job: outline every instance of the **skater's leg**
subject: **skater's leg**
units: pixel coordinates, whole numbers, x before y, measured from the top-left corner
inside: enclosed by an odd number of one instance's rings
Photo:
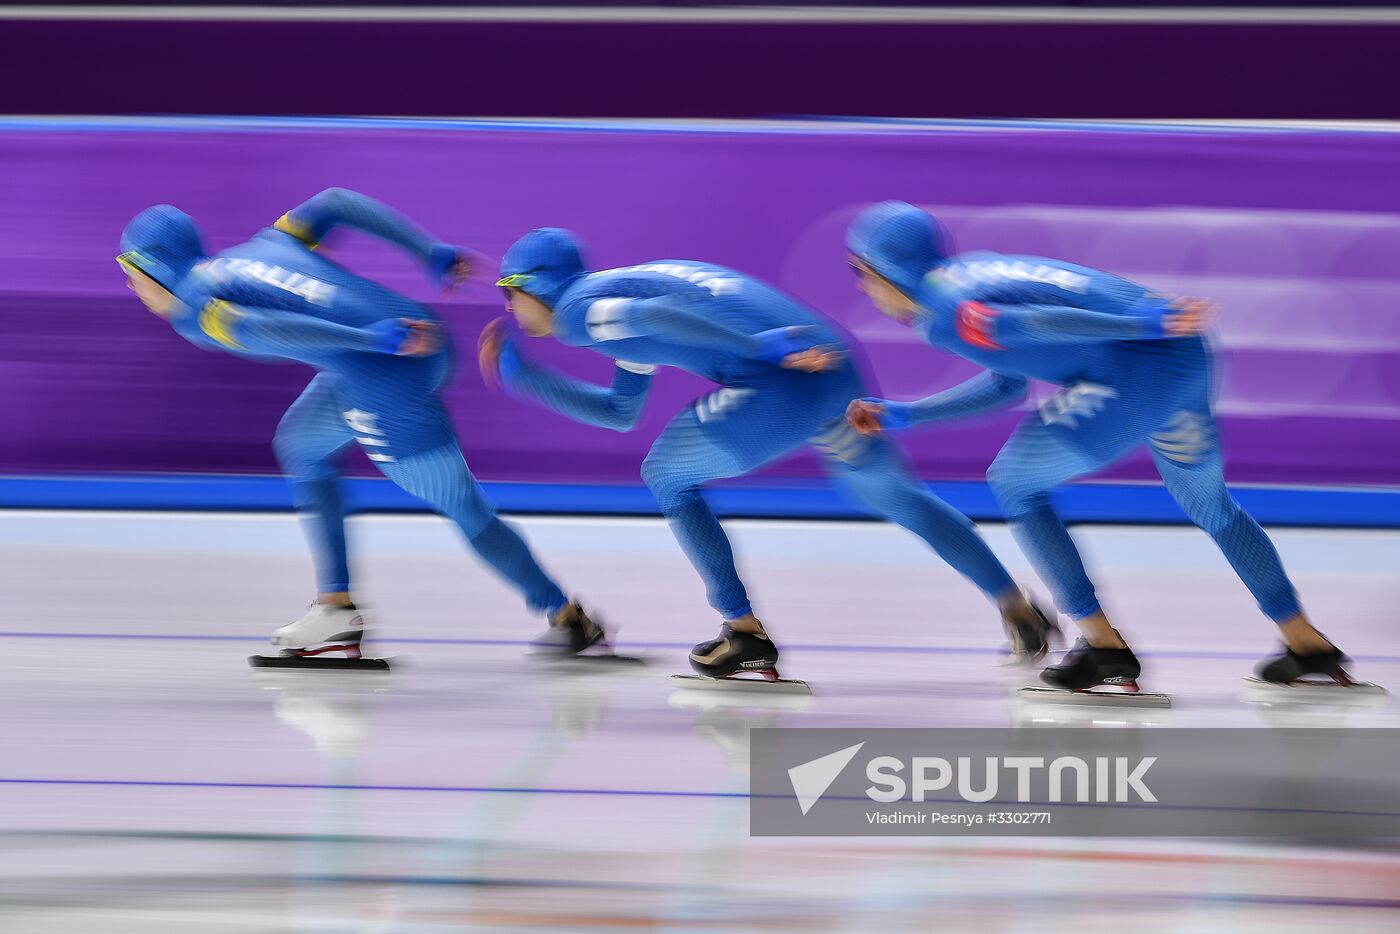
[[[344,508],[339,485],[340,461],[346,447],[353,442],[353,435],[343,419],[333,392],[335,377],[320,373],[283,417],[274,440],[274,450],[287,477],[316,568],[318,599],[301,618],[276,630],[271,639],[287,656],[255,656],[257,664],[274,664],[303,655],[316,656],[333,648],[357,659],[365,622],[352,600],[344,526]]]
[[[344,412],[366,454],[391,481],[454,522],[477,554],[522,595],[530,610],[547,616],[552,626],[545,648],[561,648],[572,654],[603,639],[603,630],[576,604],[570,603],[559,586],[541,567],[519,533],[497,517],[494,507],[466,465],[452,422],[436,393],[451,371],[449,353],[427,358],[412,359],[382,355],[356,355],[346,363],[343,394],[348,411]]]
[[[1209,534],[1255,599],[1262,612],[1277,624],[1287,649],[1284,654],[1267,660],[1259,666],[1260,677],[1266,681],[1291,682],[1307,674],[1327,674],[1344,683],[1351,683],[1343,668],[1345,657],[1309,620],[1283,567],[1279,555],[1265,532],[1228,492],[1223,473],[1223,456],[1215,421],[1204,398],[1193,407],[1179,411],[1151,439],[1152,455],[1168,491],[1196,525]]]
[[[531,611],[555,617],[569,602],[561,589],[541,567],[520,535],[496,515],[494,507],[468,468],[460,448],[454,440],[425,452],[378,464],[382,472],[404,490],[421,499],[455,523],[480,557],[523,595]]]
[[[932,548],[941,558],[981,590],[998,607],[1013,644],[1013,653],[1035,660],[1045,653],[1053,626],[1043,612],[1031,603],[986,543],[970,519],[927,491],[910,470],[897,445],[885,437],[861,437],[843,416],[814,437],[812,444],[823,454],[828,473],[839,486],[884,517],[912,532]]]
[[[696,645],[690,655],[692,667],[704,677],[727,677],[748,665],[758,670],[775,672],[779,653],[753,611],[746,589],[738,575],[732,548],[725,532],[703,496],[700,485],[716,478],[738,476],[748,471],[746,461],[735,449],[715,443],[706,433],[693,408],[674,419],[653,446],[642,465],[642,478],[651,490],[679,545],[705,584],[708,601],[724,620],[719,637]]]
[[[708,601],[724,620],[746,625],[752,615],[752,605],[737,571],[731,543],[704,497],[700,486],[709,480],[740,475],[746,471],[738,461],[723,450],[705,444],[698,432],[673,422],[653,447],[642,465],[642,479],[652,492],[678,543],[704,582]]]
[[[757,386],[727,387],[703,398],[672,421],[653,446],[643,464],[642,475],[684,552],[704,581],[709,602],[725,620],[718,638],[696,645],[690,656],[692,666],[700,675],[718,679],[748,669],[776,679],[778,652],[755,613],[738,574],[730,542],[701,492],[702,485],[714,479],[743,475],[801,446],[819,426],[822,412],[803,402],[802,380],[778,378]]]
[[[1056,486],[1101,467],[1102,461],[1047,426],[1036,416],[1030,416],[1021,424],[991,466],[987,478],[1022,549],[1052,591],[1058,609],[1073,618],[1091,644],[1111,649],[1125,645],[1106,617],[1071,536],[1051,504],[1050,491]]]
[[[1113,386],[1084,380],[1066,386],[1039,406],[1039,411],[1025,419],[989,469],[988,479],[1020,545],[1054,593],[1059,609],[1072,617],[1092,648],[1126,651],[1126,644],[1103,611],[1072,537],[1052,507],[1050,492],[1054,487],[1108,465],[1143,443],[1147,435],[1162,419],[1162,386],[1171,383],[1157,371],[1175,373],[1179,368],[1172,353],[1159,360],[1150,355],[1141,360],[1126,351],[1113,368],[1117,380]]]
[[[1183,410],[1151,438],[1153,459],[1168,491],[1193,522],[1213,539],[1255,599],[1263,613],[1285,630],[1306,621],[1295,591],[1284,570],[1276,549],[1257,522],[1241,508],[1226,486],[1214,419],[1209,412]]]
[[[884,437],[860,437],[845,419],[814,440],[814,444],[826,454],[824,462],[832,479],[864,504],[918,536],[953,568],[963,575],[997,604],[1020,595],[1012,578],[967,517],[924,489],[909,470],[895,444]]]
[[[642,478],[656,499],[681,548],[704,581],[710,605],[736,629],[760,631],[746,590],[739,578],[729,540],[702,493],[702,485],[713,480],[743,475],[799,447],[816,428],[816,419],[805,410],[795,391],[780,380],[770,387],[727,387],[703,398],[672,421],[656,441],[642,464]]]
[[[1182,393],[1166,408],[1149,438],[1153,458],[1166,487],[1196,525],[1209,533],[1265,614],[1276,623],[1286,644],[1285,655],[1265,661],[1258,669],[1261,679],[1288,682],[1304,674],[1325,673],[1344,683],[1350,683],[1341,666],[1345,656],[1314,627],[1304,612],[1272,543],[1255,520],[1242,509],[1226,487],[1223,472],[1223,452],[1214,415],[1214,359],[1205,343],[1175,342],[1186,365],[1177,374]]]
[[[291,488],[293,499],[314,557],[317,580],[318,602],[331,605],[350,603],[350,581],[344,523],[344,507],[339,484],[341,456],[355,438],[342,416],[332,390],[334,376],[319,373],[289,409],[279,425],[274,441],[274,449]]]

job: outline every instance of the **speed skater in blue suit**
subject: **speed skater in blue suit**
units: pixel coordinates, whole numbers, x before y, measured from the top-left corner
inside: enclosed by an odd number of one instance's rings
[[[1061,663],[1046,670],[1042,678],[1055,687],[1079,690],[1118,683],[1135,692],[1139,661],[1107,617],[1069,533],[1052,506],[1049,492],[1059,485],[1113,463],[1133,450],[1147,447],[1168,491],[1191,519],[1212,538],[1286,643],[1284,653],[1261,662],[1256,673],[1265,683],[1292,684],[1316,674],[1350,686],[1342,654],[1309,621],[1269,537],[1227,490],[1214,407],[1214,356],[1204,337],[1215,310],[1208,302],[1168,297],[1109,273],[1052,259],[982,252],[953,256],[945,230],[933,216],[905,202],[885,202],[863,211],[848,231],[847,248],[861,287],[884,314],[913,328],[933,347],[955,353],[987,369],[959,386],[914,403],[862,398],[849,406],[850,423],[866,435],[995,410],[1024,400],[1030,378],[1061,387],[1024,420],[988,470],[988,480],[1023,550],[1054,593],[1058,608],[1076,620],[1084,637]]]
[[[848,400],[862,393],[862,383],[841,336],[823,317],[761,281],[728,268],[691,260],[665,260],[589,273],[573,234],[549,227],[527,234],[507,251],[501,271],[509,309],[526,335],[593,350],[616,361],[609,388],[575,380],[525,357],[502,319],[488,327],[481,340],[481,364],[487,380],[580,422],[626,432],[636,426],[657,367],[674,366],[719,384],[670,422],[643,461],[640,472],[688,559],[703,579],[710,604],[722,619],[720,636],[696,646],[689,659],[700,676],[719,679],[750,671],[776,680],[778,650],[757,615],[736,569],[730,542],[702,492],[715,479],[744,476],[808,445],[819,453],[832,480],[870,508],[915,533],[998,606],[1017,655],[1037,660],[1045,653],[1052,626],[1014,582],[967,518],[925,490],[911,473],[898,447],[887,439],[861,436],[843,417]]]
[[[358,659],[365,620],[354,602],[345,535],[345,511],[339,482],[345,453],[357,444],[386,477],[454,522],[475,552],[523,597],[529,609],[550,621],[542,646],[568,656],[602,641],[604,630],[545,573],[520,535],[502,520],[468,467],[439,393],[453,371],[454,351],[447,332],[432,309],[349,271],[317,248],[337,226],[360,230],[402,248],[422,264],[432,284],[451,289],[470,273],[470,252],[435,240],[404,216],[372,198],[343,189],[328,189],[301,204],[244,243],[210,257],[193,219],[169,204],[152,207],[135,216],[122,235],[119,262],[138,298],[181,336],[202,349],[271,362],[295,362],[313,367],[318,373],[282,419],[273,442],[316,561],[317,597],[304,617],[274,632],[272,642],[287,656],[307,658],[336,649]]]

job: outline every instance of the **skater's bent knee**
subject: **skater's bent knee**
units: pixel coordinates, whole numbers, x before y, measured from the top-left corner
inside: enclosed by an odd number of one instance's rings
[[[1024,473],[1000,459],[996,459],[990,466],[986,474],[987,481],[994,494],[1004,503],[1005,498],[1012,496],[1015,489],[1025,486],[1024,482],[1016,482],[1017,474]]]
[[[698,495],[698,486],[693,479],[682,474],[671,464],[660,459],[654,460],[649,458],[642,463],[641,478],[664,511],[671,505],[677,505],[691,495]]]
[[[339,474],[336,466],[330,461],[312,456],[292,445],[280,446],[274,443],[274,453],[282,470],[292,481],[305,480],[318,481],[334,477]]]
[[[1048,502],[1049,490],[1044,484],[1039,483],[1017,471],[1006,469],[999,469],[994,463],[987,475],[989,485],[1003,512],[1009,519],[1032,511],[1043,502]]]
[[[482,495],[469,497],[451,508],[439,510],[457,524],[461,531],[469,541],[473,541],[491,528],[493,524],[499,521],[494,506]]]

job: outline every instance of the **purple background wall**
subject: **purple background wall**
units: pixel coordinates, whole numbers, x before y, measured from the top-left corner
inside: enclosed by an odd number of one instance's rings
[[[886,394],[907,399],[944,387],[973,372],[876,317],[855,292],[842,258],[841,233],[850,216],[869,201],[899,196],[942,212],[963,247],[1047,253],[1113,269],[1158,287],[1220,299],[1227,374],[1223,404],[1232,480],[1273,483],[1400,485],[1400,184],[1400,134],[921,127],[648,131],[403,125],[28,125],[11,122],[0,129],[0,453],[2,473],[148,471],[273,472],[270,434],[310,374],[296,366],[263,366],[196,350],[139,307],[112,261],[123,222],[150,202],[172,201],[199,217],[214,248],[232,245],[323,186],[349,186],[390,201],[441,235],[498,256],[517,234],[542,223],[572,227],[586,237],[598,266],[685,255],[730,264],[770,279],[839,319],[862,337]],[[464,354],[449,400],[474,469],[485,478],[632,483],[645,448],[666,420],[705,385],[681,373],[664,373],[640,431],[626,436],[576,425],[484,390],[470,353],[480,327],[500,310],[496,291],[480,281],[444,310]],[[1010,415],[908,437],[921,474],[938,480],[979,478],[1015,419]],[[369,241],[349,239],[334,247],[343,262],[424,300],[430,292],[410,262]],[[531,343],[530,349],[582,375],[605,379],[610,365],[597,355]],[[1151,466],[1136,458],[1113,469],[1111,477],[1149,477]],[[810,475],[816,466],[803,458],[775,469],[781,476]]]

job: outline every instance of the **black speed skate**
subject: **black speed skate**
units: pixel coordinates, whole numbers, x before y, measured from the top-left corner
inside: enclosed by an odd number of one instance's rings
[[[779,693],[811,693],[805,682],[781,678],[777,669],[779,650],[767,635],[737,631],[726,623],[722,627],[718,637],[695,646],[688,657],[696,675],[675,675],[669,680],[678,687],[758,689]],[[751,674],[759,677],[744,677]]]
[[[591,619],[578,602],[571,602],[551,618],[549,629],[533,641],[532,645],[538,651],[562,657],[577,655],[598,644],[606,645],[606,632],[600,624]]]
[[[1305,654],[1300,654],[1286,647],[1282,654],[1265,659],[1256,666],[1255,674],[1260,681],[1278,685],[1288,685],[1304,680],[1310,675],[1322,675],[1343,686],[1349,686],[1354,683],[1343,667],[1351,661],[1334,645],[1327,651]]]
[[[1018,693],[1028,699],[1056,702],[1163,707],[1171,706],[1167,695],[1143,693],[1138,685],[1141,669],[1140,662],[1130,648],[1111,649],[1093,647],[1082,637],[1059,663],[1042,671],[1040,678],[1052,688],[1024,688]],[[1110,690],[1094,690],[1101,687],[1118,688],[1121,692]]]
[[[1062,690],[1083,691],[1103,685],[1121,686],[1126,693],[1139,693],[1137,680],[1141,673],[1140,662],[1130,648],[1112,649],[1092,647],[1085,639],[1080,639],[1058,664],[1047,668],[1041,674],[1041,681]]]
[[[1052,640],[1060,639],[1060,629],[1035,602],[1028,600],[1032,615],[1026,619],[1004,619],[1003,624],[1011,643],[1008,662],[1013,665],[1024,664],[1033,664],[1040,661],[1046,656]]]
[[[1296,688],[1298,697],[1331,694],[1335,696],[1385,695],[1385,689],[1373,684],[1353,680],[1344,667],[1351,661],[1335,646],[1321,652],[1301,654],[1285,647],[1284,652],[1260,662],[1256,668],[1256,678],[1245,680],[1250,687],[1276,694],[1292,694]]]
[[[547,661],[570,662],[611,662],[640,663],[641,659],[631,656],[616,655],[607,640],[607,633],[603,626],[589,616],[577,601],[568,604],[551,619],[549,629],[531,643],[535,655]]]
[[[689,657],[692,668],[702,676],[712,678],[730,677],[742,671],[757,672],[769,680],[778,680],[777,663],[780,652],[768,636],[736,631],[726,623],[717,638],[697,645],[692,650]]]

